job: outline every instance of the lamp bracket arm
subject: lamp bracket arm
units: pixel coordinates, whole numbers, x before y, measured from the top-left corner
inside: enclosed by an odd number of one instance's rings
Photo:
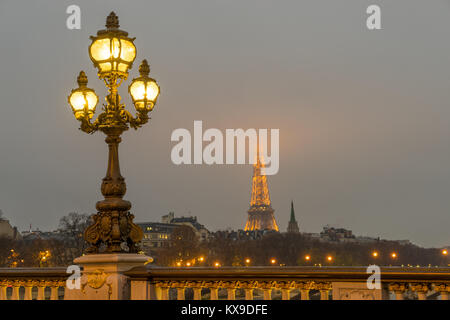
[[[99,122],[97,118],[92,124],[88,116],[84,116],[86,117],[81,118],[80,121],[81,122],[80,129],[81,130],[86,133],[91,134],[92,134],[98,130]]]
[[[123,110],[125,116],[127,121],[130,125],[130,127],[135,129],[136,130],[141,127],[148,122],[149,118],[149,117],[147,113],[138,111],[135,118],[129,111],[125,110]]]

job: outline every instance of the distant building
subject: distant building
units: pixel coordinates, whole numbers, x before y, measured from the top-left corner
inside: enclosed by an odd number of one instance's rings
[[[190,226],[199,240],[202,241],[209,239],[209,231],[201,224],[197,221],[197,217],[175,217],[173,212],[171,212],[167,215],[162,216],[161,222],[150,222],[136,223],[143,230],[144,236],[142,242],[144,249],[159,248],[168,247],[170,244],[172,232],[181,225]]]
[[[178,227],[177,225],[165,223],[151,222],[145,223],[136,223],[143,230],[144,236],[142,243],[145,248],[159,248],[168,247],[170,243],[172,233],[174,229]]]
[[[21,236],[16,227],[12,227],[8,220],[4,219],[0,219],[0,237],[5,237],[10,238],[16,240],[21,238]]]
[[[169,212],[169,214],[162,217],[162,222],[165,223],[179,225],[186,225],[191,227],[201,241],[206,240],[207,240],[209,235],[209,231],[202,224],[198,223],[197,218],[196,216],[184,217],[185,216],[179,217],[174,217],[174,213],[173,212]]]
[[[353,235],[351,230],[349,230],[342,228],[337,228],[331,227],[327,225],[327,226],[323,227],[323,231],[320,234],[320,238],[321,240],[330,241],[345,241],[351,239],[355,239],[355,236]]]
[[[295,218],[295,214],[294,210],[293,201],[291,201],[291,207],[290,220],[288,224],[287,232],[290,233],[299,233],[299,227],[297,222]]]

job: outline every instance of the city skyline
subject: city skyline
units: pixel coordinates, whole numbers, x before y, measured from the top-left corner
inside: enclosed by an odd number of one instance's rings
[[[273,128],[280,130],[280,166],[278,174],[268,177],[272,204],[280,229],[286,231],[293,199],[301,231],[317,232],[326,224],[348,228],[360,234],[389,239],[408,239],[422,247],[442,247],[450,244],[450,89],[450,44],[447,40],[450,27],[450,7],[446,1],[430,6],[418,0],[390,2],[379,1],[383,10],[383,30],[369,31],[365,28],[366,9],[370,1],[350,1],[343,3],[319,1],[287,2],[277,6],[269,1],[222,4],[218,2],[199,1],[174,7],[164,1],[123,3],[114,0],[106,5],[79,0],[82,18],[81,30],[66,29],[66,9],[69,4],[46,1],[27,3],[7,0],[0,3],[0,35],[3,39],[0,84],[2,103],[0,110],[0,207],[11,224],[24,231],[30,224],[44,230],[56,229],[60,218],[73,211],[92,214],[101,196],[99,186],[106,170],[106,148],[101,133],[89,137],[79,131],[66,100],[80,70],[86,71],[90,85],[103,98],[105,91],[88,56],[89,36],[105,26],[103,20],[113,8],[120,17],[120,26],[136,39],[138,54],[128,80],[138,76],[138,64],[146,57],[161,88],[161,95],[148,125],[138,133],[131,130],[125,133],[120,150],[121,169],[128,188],[124,199],[131,201],[135,221],[156,220],[171,210],[180,215],[192,214],[213,230],[229,227],[237,230],[245,224],[250,197],[252,165],[175,166],[171,161],[171,133],[178,128],[191,128],[194,120],[202,120],[206,127],[224,129]],[[132,107],[131,99],[127,96],[123,102]]]

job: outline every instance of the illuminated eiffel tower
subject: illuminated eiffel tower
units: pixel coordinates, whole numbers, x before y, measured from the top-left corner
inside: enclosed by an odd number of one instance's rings
[[[248,218],[244,229],[245,231],[264,230],[268,230],[279,231],[274,215],[274,211],[271,206],[271,204],[266,176],[261,174],[261,168],[264,168],[264,163],[260,162],[259,151],[257,149],[257,160],[254,165],[252,183],[252,190],[250,204],[250,208],[248,211]]]

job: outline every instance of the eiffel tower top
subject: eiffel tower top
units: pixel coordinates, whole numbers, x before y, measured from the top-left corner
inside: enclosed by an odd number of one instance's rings
[[[250,206],[266,206],[270,207],[271,203],[270,198],[267,181],[267,177],[261,174],[261,168],[264,168],[265,164],[261,160],[259,153],[259,146],[257,149],[257,159],[254,165],[252,183],[252,191],[251,195]]]

